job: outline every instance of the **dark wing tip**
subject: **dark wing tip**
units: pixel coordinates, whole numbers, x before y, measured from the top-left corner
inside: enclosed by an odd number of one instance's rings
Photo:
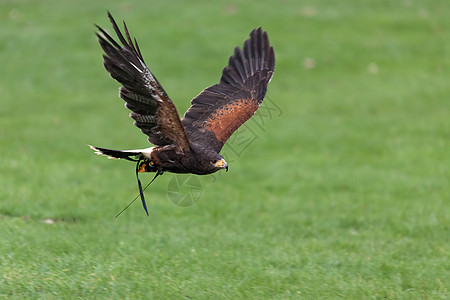
[[[113,27],[117,27],[117,24],[114,18],[110,12],[108,11],[107,10],[107,15],[109,19],[113,26]]]
[[[222,74],[221,82],[224,83],[239,87],[243,86],[244,82],[259,71],[266,71],[270,74],[274,73],[275,63],[275,58],[273,49],[270,45],[267,32],[263,31],[262,26],[256,28],[251,31],[248,39],[244,43],[243,48],[237,47],[234,49],[234,53],[229,59],[228,65],[223,69]]]
[[[139,48],[136,38],[134,38],[134,43],[130,36],[127,26],[125,21],[123,21],[123,27],[126,38],[125,40],[125,38],[111,13],[108,10],[107,14],[110,21],[116,34],[120,41],[123,45],[125,47],[131,51],[144,63],[145,63]],[[103,31],[99,26],[96,27],[104,33],[104,29]]]

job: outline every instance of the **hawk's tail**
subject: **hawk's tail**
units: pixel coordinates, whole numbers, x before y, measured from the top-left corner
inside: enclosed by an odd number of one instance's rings
[[[97,147],[96,147],[89,145],[90,148],[95,151],[96,154],[106,156],[111,159],[124,159],[132,161],[137,161],[139,156],[142,156],[142,152],[138,152],[135,150],[116,150]]]

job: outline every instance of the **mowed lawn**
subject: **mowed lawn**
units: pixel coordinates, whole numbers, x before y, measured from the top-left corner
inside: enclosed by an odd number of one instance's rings
[[[109,1],[23,1],[3,0],[0,9],[0,298],[89,299],[334,299],[448,299],[450,284],[450,7],[447,1],[206,1],[130,1],[113,4]],[[138,194],[133,163],[94,156],[87,144],[122,149],[148,147],[145,137],[132,124],[117,91],[119,85],[103,70],[100,45],[96,42],[94,22],[112,32],[106,14],[109,9],[118,21],[126,20],[132,35],[138,39],[143,56],[182,114],[189,107],[189,101],[205,87],[217,83],[234,47],[242,44],[252,29],[262,25],[268,32],[276,54],[276,70],[264,105],[224,148],[231,171],[199,178],[201,196],[194,205],[176,206],[169,199],[169,185],[176,175],[164,174],[145,191],[150,214],[147,218],[139,200],[117,219],[113,217]],[[152,175],[144,174],[141,180],[148,182]],[[185,185],[180,193],[190,192]]]

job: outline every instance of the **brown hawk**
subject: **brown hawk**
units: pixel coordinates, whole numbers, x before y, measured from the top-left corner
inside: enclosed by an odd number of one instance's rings
[[[237,129],[253,115],[262,103],[266,93],[268,84],[273,76],[275,64],[274,49],[270,46],[267,34],[260,27],[250,32],[250,38],[245,41],[243,48],[236,47],[226,67],[222,70],[222,76],[219,83],[205,89],[191,101],[190,107],[181,120],[173,103],[145,63],[136,40],[132,40],[124,21],[125,38],[109,12],[107,13],[121,45],[117,42],[104,30],[97,25],[99,32],[97,35],[101,46],[104,51],[104,66],[113,78],[122,84],[119,95],[126,102],[125,106],[131,111],[130,116],[134,120],[134,124],[148,137],[148,141],[155,146],[150,148],[133,150],[115,150],[90,146],[98,154],[117,159],[124,159],[137,162],[136,172],[155,172],[155,178],[164,172],[183,173],[191,173],[201,175],[210,174],[222,169],[228,170],[228,166],[223,156],[219,154],[226,141]],[[148,216],[141,184],[138,176],[138,181],[141,199]]]

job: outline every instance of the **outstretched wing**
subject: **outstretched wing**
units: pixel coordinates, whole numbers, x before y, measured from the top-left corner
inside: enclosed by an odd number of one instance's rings
[[[230,57],[228,66],[224,68],[220,83],[212,86],[204,90],[191,101],[191,106],[185,114],[182,122],[185,127],[191,141],[219,152],[232,133],[251,117],[262,103],[267,90],[267,86],[273,75],[275,64],[274,50],[269,44],[267,33],[259,27],[250,33],[250,39],[245,41],[243,49],[236,47],[234,51],[234,55]]]
[[[182,124],[174,104],[145,64],[136,40],[132,41],[124,21],[125,39],[109,11],[108,16],[119,39],[122,44],[122,46],[117,43],[108,33],[98,26],[97,27],[102,34],[97,34],[100,44],[104,51],[104,66],[113,78],[123,85],[120,89],[120,97],[126,101],[126,107],[131,110],[130,117],[135,120],[134,125],[141,129],[142,132],[147,135],[150,143],[160,146],[174,144],[178,146],[182,151],[190,147],[186,132]]]

